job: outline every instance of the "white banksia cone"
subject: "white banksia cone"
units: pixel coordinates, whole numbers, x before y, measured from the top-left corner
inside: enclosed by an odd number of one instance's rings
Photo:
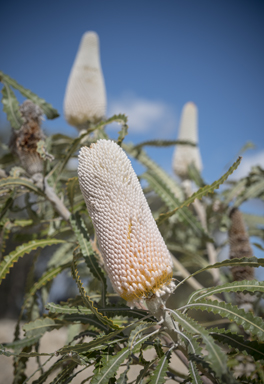
[[[80,187],[96,232],[100,249],[104,260],[106,269],[115,291],[132,306],[138,301],[155,295],[159,297],[174,290],[172,279],[172,262],[171,257],[157,226],[144,195],[138,179],[126,154],[114,141],[100,140],[88,147],[84,147],[80,150],[78,172]]]
[[[189,145],[178,145],[175,149],[173,157],[173,164],[172,164],[175,174],[182,178],[188,178],[188,167],[193,162],[195,166],[200,172],[202,169],[202,164],[200,152],[198,146],[194,147]],[[178,139],[184,141],[189,141],[195,144],[198,144],[198,111],[196,106],[193,102],[189,102],[184,105],[181,117]]]
[[[24,120],[24,123],[18,131],[13,130],[12,135],[10,141],[10,147],[13,153],[14,153],[18,156],[21,166],[31,175],[43,172],[43,160],[37,151],[37,145],[40,140],[44,140],[45,138],[44,134],[41,128],[41,124],[43,119],[43,112],[40,107],[36,105],[30,100],[25,100],[20,107],[20,111],[22,116]]]
[[[94,32],[85,32],[82,38],[67,84],[64,101],[64,112],[67,122],[79,129],[87,128],[87,124],[91,123],[95,123],[101,120],[105,116],[106,110],[106,94],[104,80],[100,62],[99,39],[98,35]]]

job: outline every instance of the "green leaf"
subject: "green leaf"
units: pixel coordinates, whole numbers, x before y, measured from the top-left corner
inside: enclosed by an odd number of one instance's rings
[[[206,185],[206,186],[201,188],[190,197],[186,200],[178,207],[173,210],[168,212],[164,214],[160,214],[159,218],[156,220],[157,224],[158,225],[159,225],[165,220],[173,215],[177,210],[182,208],[183,207],[188,206],[192,203],[193,203],[196,198],[200,199],[204,196],[205,196],[209,193],[213,193],[215,189],[218,189],[221,184],[223,184],[230,174],[231,174],[236,170],[239,165],[241,161],[241,157],[238,158],[238,159],[221,178],[210,185]]]
[[[47,303],[46,305],[46,309],[50,311],[50,313],[67,314],[92,314],[92,311],[86,307],[81,306],[75,307],[70,307],[66,305],[61,305],[53,303]]]
[[[54,156],[47,152],[46,146],[46,142],[43,140],[39,140],[37,143],[37,148],[36,150],[39,154],[41,158],[45,160],[52,161],[54,160]]]
[[[107,347],[107,342],[123,331],[123,329],[119,329],[115,331],[103,336],[97,338],[87,343],[77,344],[64,347],[59,350],[58,349],[58,353],[63,354],[72,352],[83,353],[87,352],[88,350],[92,350],[98,347],[102,348],[102,344],[106,344]],[[116,338],[116,342],[120,341]],[[125,328],[126,330],[129,326]]]
[[[28,190],[33,192],[41,196],[45,197],[45,193],[35,186],[35,184],[28,179],[24,178],[20,178],[9,177],[1,179],[0,180],[0,188],[4,188],[8,187],[8,188],[12,189],[15,187],[23,187],[28,189]]]
[[[156,351],[158,357],[161,358],[164,356],[164,352],[161,344],[161,340],[158,338],[156,339],[155,339],[153,344]]]
[[[264,259],[259,259],[256,257],[252,257],[248,258],[244,257],[245,258],[241,258],[227,259],[221,262],[216,263],[205,267],[200,269],[181,281],[181,282],[177,284],[176,289],[190,278],[200,273],[210,269],[216,268],[227,267],[231,267],[236,265],[243,266],[248,266],[257,268],[258,267],[263,267],[264,265]]]
[[[207,360],[219,378],[221,378],[223,374],[227,373],[227,368],[226,363],[227,359],[226,355],[215,343],[213,339],[210,335],[208,331],[195,321],[184,314],[183,314],[177,310],[170,310],[174,319],[183,327],[184,331],[194,334],[201,335],[206,346],[206,350],[208,351],[208,358]]]
[[[68,180],[66,185],[67,187],[67,193],[71,208],[72,213],[73,212],[74,204],[74,198],[76,193],[76,189],[79,188],[79,182],[78,177],[73,177]]]
[[[210,333],[214,339],[221,343],[226,344],[231,348],[235,348],[237,351],[241,351],[247,353],[248,355],[253,357],[255,361],[260,360],[264,360],[264,344],[260,343],[256,341],[252,341],[244,340],[243,336],[240,336],[236,334],[232,334],[232,333],[225,330],[227,332],[225,333]]]
[[[0,217],[0,222],[5,215],[9,209],[13,205],[13,201],[14,201],[12,197],[9,197],[5,202],[1,208]]]
[[[19,84],[13,79],[7,75],[0,71],[0,81],[4,83],[5,85],[7,84],[18,90],[22,95],[28,99],[29,99],[35,104],[39,106],[45,114],[48,119],[53,119],[58,117],[59,115],[57,110],[53,108],[51,104],[47,103],[44,99],[40,98],[35,94],[28,89],[25,88]]]
[[[264,284],[263,280],[262,282],[255,280],[245,280],[241,281],[235,281],[231,283],[227,283],[223,285],[219,285],[215,287],[209,288],[204,288],[200,290],[193,292],[188,301],[188,304],[212,295],[218,294],[224,292],[244,292],[242,291],[251,292],[260,292],[264,293]]]
[[[4,112],[6,112],[8,121],[9,121],[13,129],[18,130],[20,129],[24,122],[21,114],[19,108],[19,104],[16,97],[14,93],[7,83],[3,82],[4,86],[2,90],[2,95],[3,95],[2,99],[3,107]],[[0,73],[0,81],[1,79],[1,71]]]
[[[187,309],[199,309],[203,311],[212,312],[221,316],[221,317],[225,317],[235,322],[243,327],[247,331],[252,333],[250,334],[257,336],[259,340],[264,341],[264,324],[263,319],[254,315],[250,312],[246,313],[244,310],[232,305],[229,303],[221,302],[206,300],[202,300],[198,302],[186,305],[178,310]]]
[[[105,325],[106,325],[112,328],[119,329],[120,327],[116,325],[109,319],[101,314],[94,305],[93,301],[91,300],[84,289],[78,273],[75,260],[73,260],[72,269],[72,274],[77,284],[80,293],[83,299],[84,304],[89,308],[98,319],[100,321]]]
[[[133,348],[136,352],[135,347],[135,345],[138,339],[140,339],[142,336],[143,332],[149,330],[154,325],[146,322],[140,322],[132,331],[130,334],[128,342],[128,345],[131,351],[132,351]],[[140,347],[141,343],[139,346]]]
[[[24,324],[23,329],[26,333],[26,337],[30,338],[35,337],[41,337],[46,331],[50,331],[56,328],[59,328],[63,326],[62,322],[58,323],[51,318],[45,317],[47,318],[40,318],[34,321]]]
[[[34,345],[39,339],[39,337],[37,336],[33,336],[35,337],[20,339],[22,340],[17,340],[10,343],[7,343],[2,346],[5,348],[17,350],[22,349],[26,347]]]
[[[260,180],[260,181],[254,183],[253,185],[247,186],[247,188],[245,188],[244,193],[243,193],[239,196],[235,202],[234,206],[237,207],[239,206],[245,201],[259,197],[262,193],[263,195],[264,187],[264,180]]]
[[[77,366],[76,362],[70,362],[72,363],[67,364],[62,370],[49,384],[64,384],[65,380],[67,380],[70,375],[74,370]]]
[[[134,149],[138,150],[145,146],[168,147],[167,146],[181,145],[196,146],[196,144],[190,141],[180,140],[150,140],[141,143],[134,146]]]
[[[36,249],[40,247],[41,248],[52,245],[60,243],[64,243],[64,240],[52,239],[43,239],[41,240],[36,240],[30,241],[30,242],[17,247],[15,250],[8,255],[4,257],[4,259],[0,264],[0,281],[5,278],[6,274],[9,273],[9,270],[18,259],[26,254],[29,254],[31,251]]]
[[[170,361],[171,352],[169,350],[160,360],[158,364],[153,373],[153,375],[149,383],[150,384],[164,384],[165,382],[166,370],[167,372],[168,365]]]
[[[120,146],[121,146],[124,139],[128,132],[127,117],[125,115],[121,115],[123,116],[122,125],[122,127],[120,131],[118,133],[119,135],[117,140],[117,144]]]
[[[74,232],[77,238],[83,256],[87,266],[94,277],[101,282],[102,290],[102,300],[103,306],[105,305],[106,285],[106,278],[98,262],[98,260],[95,256],[89,237],[86,227],[80,215],[77,213],[70,216],[70,222]]]
[[[173,210],[181,205],[180,201],[170,189],[156,173],[151,170],[146,172],[140,177],[144,178],[157,194],[158,194],[168,207],[168,208]],[[178,215],[193,229],[196,234],[200,235],[202,234],[206,239],[208,241],[213,242],[212,238],[206,233],[201,224],[197,219],[187,207],[183,207],[179,212],[178,210]]]
[[[159,330],[157,330],[143,337],[139,340],[132,344],[131,348],[127,347],[123,349],[114,356],[110,357],[107,362],[100,370],[96,372],[92,379],[91,384],[108,384],[110,379],[115,376],[116,373],[119,367],[124,361],[129,356],[133,349],[139,348],[142,343],[150,337],[155,334],[159,332]]]
[[[128,145],[123,144],[123,148],[129,155],[133,157],[146,167],[149,170],[153,171],[153,173],[157,175],[162,182],[168,187],[175,197],[176,196],[181,202],[184,198],[184,193],[182,189],[177,183],[175,180],[174,180],[156,163],[141,149],[135,149],[135,147]]]

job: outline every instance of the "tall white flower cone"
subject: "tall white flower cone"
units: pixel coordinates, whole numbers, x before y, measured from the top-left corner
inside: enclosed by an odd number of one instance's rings
[[[99,39],[98,35],[94,32],[86,32],[83,36],[69,77],[66,89],[64,101],[64,111],[65,117],[68,123],[80,129],[83,129],[87,123],[95,123],[103,118],[106,112],[106,94],[104,80],[100,62]]]
[[[188,177],[188,166],[193,162],[195,166],[200,172],[202,169],[202,164],[199,147],[197,145],[196,147],[188,145],[178,145],[175,149],[173,157],[173,164],[172,164],[175,174],[182,178]],[[196,144],[198,144],[198,111],[196,106],[193,102],[189,102],[184,105],[181,117],[179,133],[178,140],[187,141],[187,140]]]
[[[137,177],[126,154],[115,142],[108,140],[100,140],[88,147],[83,147],[80,152],[79,157],[78,175],[81,190],[94,226],[101,252],[104,259],[106,269],[115,291],[132,305],[135,301],[155,295],[159,297],[168,292],[172,292],[174,285],[172,281],[172,262],[170,254],[159,231],[144,195]]]

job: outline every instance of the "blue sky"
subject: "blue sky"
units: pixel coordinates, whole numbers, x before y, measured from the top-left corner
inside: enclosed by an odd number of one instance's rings
[[[226,170],[226,165],[235,160],[240,149],[249,140],[256,144],[256,149],[246,152],[242,163],[245,170],[254,161],[264,163],[264,124],[263,113],[264,91],[264,48],[263,44],[264,30],[264,1],[229,0],[215,1],[208,0],[124,1],[118,0],[104,1],[100,0],[52,1],[38,2],[26,0],[22,2],[10,0],[1,6],[0,43],[0,69],[51,103],[59,110],[61,117],[53,121],[46,121],[43,126],[50,132],[62,132],[76,136],[76,130],[68,125],[63,117],[63,100],[67,80],[82,35],[85,31],[94,30],[100,36],[101,59],[108,97],[108,117],[114,111],[126,113],[131,121],[129,138],[137,142],[147,139],[161,138],[176,139],[180,115],[183,105],[189,101],[195,102],[199,111],[199,140],[204,167],[203,176],[207,182],[212,182]],[[158,162],[170,172],[173,149],[148,149]],[[2,123],[5,118],[2,110],[0,116]],[[109,127],[108,132],[115,134]]]

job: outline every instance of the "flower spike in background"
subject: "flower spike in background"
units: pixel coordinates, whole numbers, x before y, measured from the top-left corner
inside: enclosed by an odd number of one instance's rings
[[[202,171],[202,164],[200,152],[198,146],[178,145],[175,149],[173,157],[173,164],[172,164],[175,174],[184,179],[189,178],[188,173],[188,166],[193,162],[198,171]],[[189,141],[195,144],[198,144],[198,113],[196,105],[192,102],[189,102],[184,105],[181,117],[178,139],[184,141]]]
[[[100,140],[89,147],[84,147],[80,150],[78,172],[80,187],[95,229],[107,272],[115,291],[132,306],[141,299],[148,298],[154,295],[158,297],[173,291],[174,285],[172,281],[172,262],[171,257],[153,217],[137,177],[126,154],[115,142],[108,140]]]
[[[99,42],[99,38],[96,33],[91,31],[85,33],[82,38],[67,84],[64,101],[64,112],[67,122],[80,130],[87,128],[89,123],[96,123],[104,118],[106,111],[106,96],[105,85],[100,61]]]

